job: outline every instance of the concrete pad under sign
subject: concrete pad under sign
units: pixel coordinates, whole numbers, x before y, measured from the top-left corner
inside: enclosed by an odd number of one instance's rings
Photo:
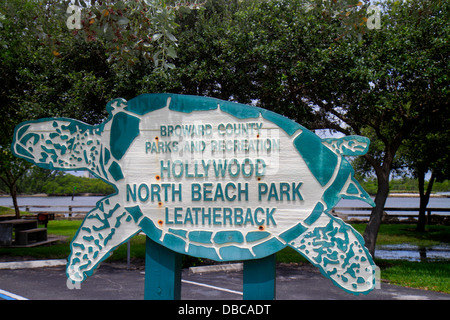
[[[243,263],[235,263],[233,264],[222,264],[206,266],[192,267],[189,268],[189,273],[192,274],[199,274],[215,272],[223,271],[228,272],[233,272],[242,271],[243,269]]]
[[[53,260],[44,260],[24,261],[4,262],[0,262],[0,269],[15,269],[36,268],[47,267],[64,266],[67,264],[67,260],[63,259],[55,259]]]

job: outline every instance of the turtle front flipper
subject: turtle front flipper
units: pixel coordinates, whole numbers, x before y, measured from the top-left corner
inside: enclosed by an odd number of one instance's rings
[[[337,286],[342,288],[346,291],[355,294],[363,293],[366,294],[375,287],[375,272],[376,266],[373,261],[371,256],[364,245],[364,241],[361,235],[354,230],[351,226],[343,222],[341,219],[329,216],[328,214],[323,213],[316,221],[310,225],[308,229],[299,236],[288,243],[291,247],[303,255],[314,265],[320,269],[323,275],[331,279]]]
[[[71,243],[71,252],[66,271],[68,278],[75,282],[81,282],[85,280],[86,276],[90,276],[102,261],[106,259],[115,248],[127,240],[141,230],[135,223],[130,214],[116,201],[115,196],[98,201],[96,208],[89,212]],[[119,227],[121,231],[116,231]]]

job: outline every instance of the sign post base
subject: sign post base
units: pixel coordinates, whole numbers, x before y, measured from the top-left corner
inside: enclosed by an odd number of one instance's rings
[[[181,300],[181,265],[182,255],[160,245],[147,237],[146,242],[145,280],[144,299],[147,300]]]
[[[244,261],[243,290],[243,300],[274,300],[276,292],[276,253],[267,257],[260,259]]]

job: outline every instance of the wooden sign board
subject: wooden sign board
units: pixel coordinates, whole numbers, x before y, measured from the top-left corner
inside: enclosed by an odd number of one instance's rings
[[[12,148],[14,154],[30,161],[41,167],[62,170],[87,170],[115,187],[116,193],[101,200],[87,216],[72,242],[67,274],[72,281],[83,281],[118,246],[141,231],[155,242],[175,252],[219,261],[252,260],[267,257],[288,246],[305,256],[338,286],[351,293],[366,293],[373,289],[375,284],[373,260],[364,246],[362,237],[351,227],[329,213],[341,198],[357,199],[373,204],[372,200],[353,177],[353,169],[344,156],[355,156],[365,154],[370,142],[365,137],[351,136],[338,139],[322,139],[302,126],[278,114],[259,108],[210,98],[169,94],[145,94],[128,101],[116,99],[107,104],[109,118],[100,125],[92,126],[75,120],[56,118],[25,122],[16,128]]]

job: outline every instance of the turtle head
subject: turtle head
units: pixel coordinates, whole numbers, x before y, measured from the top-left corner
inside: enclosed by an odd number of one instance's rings
[[[93,130],[91,126],[78,121],[67,119],[54,119],[49,118],[25,122],[18,125],[15,129],[13,140],[11,147],[13,154],[41,167],[47,169],[51,169],[74,170],[86,167],[86,164],[92,162],[92,157],[87,152],[84,142],[92,149],[97,144],[91,139],[94,137]],[[78,152],[77,157],[72,151],[77,150]]]

